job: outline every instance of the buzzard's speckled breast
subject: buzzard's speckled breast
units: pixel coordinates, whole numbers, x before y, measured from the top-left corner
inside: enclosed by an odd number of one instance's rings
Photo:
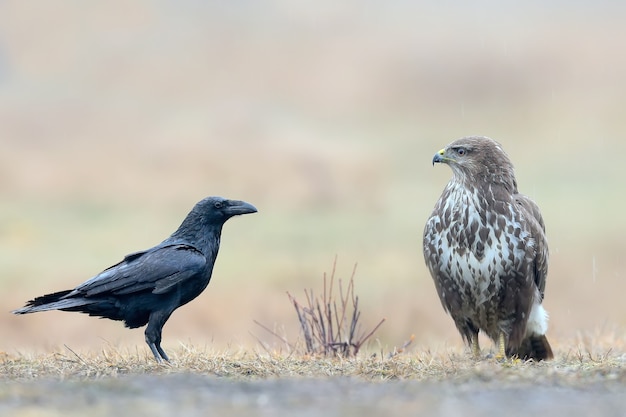
[[[499,308],[505,296],[505,289],[509,280],[523,279],[519,272],[523,270],[528,257],[528,250],[532,248],[533,242],[529,232],[524,229],[513,204],[507,203],[498,204],[501,212],[488,212],[485,199],[480,197],[476,189],[470,190],[453,183],[448,186],[439,202],[442,206],[435,210],[426,225],[424,238],[425,252],[431,272],[436,277],[435,282],[444,308],[449,312],[454,311],[461,323],[469,320],[495,340],[502,327],[509,332],[512,318]]]

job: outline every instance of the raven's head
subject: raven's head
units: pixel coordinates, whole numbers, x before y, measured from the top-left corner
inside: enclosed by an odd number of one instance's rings
[[[195,214],[205,222],[210,223],[223,223],[231,217],[238,215],[253,213],[257,212],[257,209],[252,205],[246,202],[237,200],[231,200],[215,196],[213,197],[208,197],[197,203],[190,214]]]
[[[218,240],[223,225],[227,220],[233,216],[257,212],[256,208],[247,202],[227,199],[220,197],[207,197],[196,204],[177,229],[168,240],[180,240],[199,239],[200,236],[206,237],[209,230],[214,230],[210,233],[217,233]]]

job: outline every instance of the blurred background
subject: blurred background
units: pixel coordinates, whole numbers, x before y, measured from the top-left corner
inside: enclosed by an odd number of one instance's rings
[[[609,1],[502,2],[348,1],[176,1],[24,2],[0,1],[0,306],[0,350],[12,353],[51,351],[68,347],[95,350],[108,346],[146,350],[142,330],[127,331],[122,324],[74,313],[52,312],[17,317],[8,312],[37,295],[74,287],[134,251],[151,247],[173,232],[193,205],[208,194],[242,199],[257,205],[258,214],[233,219],[225,225],[221,250],[210,286],[198,299],[174,313],[164,330],[164,349],[184,343],[215,348],[256,347],[259,340],[279,347],[280,343],[252,321],[258,320],[295,343],[299,325],[286,291],[303,300],[305,287],[321,293],[323,272],[330,272],[337,255],[336,277],[347,281],[356,262],[355,282],[365,331],[386,317],[371,348],[390,350],[415,334],[414,350],[462,346],[459,334],[441,307],[422,257],[422,227],[452,172],[445,166],[430,166],[434,153],[456,138],[472,134],[487,135],[501,142],[516,166],[519,188],[538,202],[546,221],[551,254],[545,305],[551,315],[550,337],[556,350],[569,350],[572,341],[621,333],[626,323],[624,256],[626,165],[620,159],[626,151],[626,3]]]

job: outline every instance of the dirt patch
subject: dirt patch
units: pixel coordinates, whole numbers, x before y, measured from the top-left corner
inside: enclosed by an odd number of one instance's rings
[[[53,380],[5,383],[0,390],[0,414],[18,416],[35,415],[56,416],[108,416],[121,412],[126,415],[176,416],[197,416],[214,415],[245,416],[256,415],[341,416],[398,415],[402,414],[483,416],[498,410],[510,416],[539,414],[548,415],[586,416],[590,415],[621,416],[626,408],[625,384],[614,381],[574,387],[539,381],[499,385],[475,380],[463,382],[392,381],[380,382],[365,381],[349,377],[242,380],[195,374],[174,374],[170,375],[140,375],[85,381],[74,380],[64,381]]]

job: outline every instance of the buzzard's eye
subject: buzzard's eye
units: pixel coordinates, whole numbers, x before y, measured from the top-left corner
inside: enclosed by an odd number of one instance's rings
[[[466,149],[464,148],[459,148],[455,151],[457,151],[458,155],[462,156],[466,154]]]
[[[214,203],[214,207],[217,209],[221,209],[223,207],[223,203],[219,201],[218,201]]]

